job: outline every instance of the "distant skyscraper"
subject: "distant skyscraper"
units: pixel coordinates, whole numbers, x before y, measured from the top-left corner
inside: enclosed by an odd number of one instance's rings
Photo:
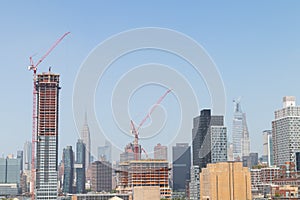
[[[258,165],[258,153],[250,153],[249,156],[244,156],[242,157],[243,167],[253,168],[251,167]]]
[[[83,127],[81,133],[81,139],[82,139],[84,143],[86,148],[85,159],[85,168],[87,168],[91,162],[91,147],[90,132],[87,120],[87,114],[85,114],[85,119]]]
[[[229,142],[228,147],[227,153],[228,161],[234,161],[233,152],[233,144],[231,143],[230,144]]]
[[[23,170],[23,151],[22,150],[18,150],[17,153],[17,158],[20,159],[21,163],[21,170]]]
[[[8,158],[0,158],[0,195],[3,196],[7,195],[8,196],[14,196],[18,195],[21,189],[20,187],[21,185],[21,159],[17,158],[12,158],[6,157]]]
[[[134,160],[134,145],[131,143],[129,143],[129,145],[128,143],[124,149],[124,152],[120,154],[120,162],[122,162]],[[139,153],[140,152],[138,156],[138,160],[140,160],[141,156],[141,145],[139,145],[139,151],[140,149]]]
[[[23,157],[23,166],[24,170],[30,170],[31,168],[31,162],[32,156],[31,158],[32,152],[32,147],[31,142],[27,141],[26,141],[24,145],[23,154],[24,152]]]
[[[20,184],[21,166],[21,159],[19,158],[0,158],[0,183],[15,183],[19,185]]]
[[[86,150],[85,145],[82,140],[79,139],[77,143],[76,144],[76,162],[75,166],[76,174],[76,193],[85,193],[85,184],[86,180],[85,169],[85,152],[86,154],[85,148]]]
[[[19,158],[13,158],[11,159],[7,158],[7,174],[6,179],[7,177],[7,183],[15,183],[20,184],[21,167],[21,159]]]
[[[200,149],[203,143],[204,139],[205,136],[207,135],[210,124],[211,118],[211,114],[210,110],[202,110],[200,116],[196,117],[193,120],[192,139],[192,143],[193,161],[193,165],[201,166],[200,165],[201,160],[200,157]]]
[[[105,143],[105,145],[103,146],[99,146],[98,149],[98,160],[100,160],[112,162],[111,156],[112,152],[111,154],[112,149],[111,144],[110,142],[106,140]]]
[[[72,149],[72,146],[67,146],[67,147],[63,149],[63,157],[64,171],[63,186],[63,190],[62,188],[63,193],[71,193],[73,192],[72,190],[73,182],[74,176],[73,178],[74,170],[74,159],[73,157],[74,153]]]
[[[243,156],[249,156],[250,150],[250,142],[248,129],[246,119],[246,113],[242,112],[240,100],[239,99],[234,101],[235,103],[233,121],[232,131],[233,145],[233,155],[235,160],[241,160]]]
[[[270,167],[271,166],[274,164],[273,159],[273,153],[272,136],[272,131],[270,130],[267,130],[263,131],[263,152],[262,156],[263,162],[267,163]]]
[[[279,110],[275,111],[275,118],[272,122],[272,134],[273,146],[274,160],[274,164],[278,166],[285,164],[285,162],[294,162],[295,164],[296,159],[295,154],[300,148],[300,107],[295,105],[296,99],[292,96],[287,96],[283,98],[283,108]]]
[[[172,147],[172,153],[173,157],[172,162],[173,182],[173,191],[180,192],[185,192],[186,186],[186,181],[191,179],[190,178],[191,158],[191,149],[188,143],[177,143],[175,144],[177,145]]]
[[[37,92],[37,131],[36,162],[36,199],[39,200],[51,199],[55,200],[57,199],[58,187],[58,123],[59,93],[59,75],[54,73],[50,72],[39,74],[37,76],[37,80],[36,84]]]
[[[104,161],[96,161],[92,163],[92,191],[96,192],[100,192],[104,191],[109,192],[112,190],[112,166],[110,162]]]
[[[6,158],[0,158],[0,183],[6,183],[6,171],[7,169]]]
[[[167,146],[162,146],[160,143],[158,144],[154,147],[154,159],[159,159],[168,160],[168,157]]]
[[[194,126],[192,131],[193,135],[193,165],[198,165],[200,168],[200,172],[208,163],[212,163],[221,162],[227,161],[227,130],[224,124],[223,116],[215,116],[211,115],[211,110],[207,109],[203,109],[198,117],[194,118]]]

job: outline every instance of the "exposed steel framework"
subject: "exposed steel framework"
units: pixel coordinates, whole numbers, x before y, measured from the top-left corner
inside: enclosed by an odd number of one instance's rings
[[[169,89],[158,99],[156,103],[151,109],[148,113],[143,119],[140,123],[138,127],[136,129],[134,123],[131,119],[131,131],[135,138],[134,139],[134,158],[135,160],[139,160],[141,151],[143,151],[146,155],[147,158],[148,156],[146,152],[143,148],[141,150],[138,142],[139,138],[139,130],[151,115],[153,112],[157,107],[163,100],[172,90],[173,89]]]
[[[171,199],[171,190],[169,184],[169,173],[170,169],[168,165],[168,161],[164,160],[157,160],[132,160],[128,162],[124,162],[119,164],[120,170],[116,171],[119,175],[119,180],[117,190],[121,193],[126,193],[132,191],[134,187],[139,186],[159,186],[161,198],[166,199]]]
[[[37,81],[37,68],[40,63],[45,59],[60,42],[71,32],[67,32],[57,40],[51,47],[39,60],[36,64],[34,64],[32,56],[30,58],[30,65],[27,70],[32,70],[33,72],[33,101],[32,120],[32,151],[31,170],[31,182],[30,187],[31,199],[34,200],[35,198],[35,180],[36,176],[35,161],[35,151],[36,147],[35,143],[37,142],[36,138],[37,124],[37,109],[36,111],[37,105],[37,85],[36,87]]]

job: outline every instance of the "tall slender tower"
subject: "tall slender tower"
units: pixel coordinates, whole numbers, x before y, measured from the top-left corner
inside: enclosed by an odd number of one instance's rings
[[[234,109],[233,124],[232,128],[233,148],[233,152],[234,160],[242,160],[243,155],[244,156],[249,156],[250,150],[250,145],[249,134],[246,119],[246,114],[242,112],[241,106],[240,99],[236,100],[234,100],[235,105]]]
[[[37,135],[36,142],[37,140],[36,151],[36,200],[42,199],[44,200],[57,199],[58,175],[58,125],[59,91],[59,74],[54,74],[49,69],[49,72],[40,74],[37,75],[36,89],[37,91]]]
[[[188,143],[177,143],[175,144],[177,145],[172,147],[172,158],[173,186],[173,191],[176,192],[185,192],[186,188],[186,181],[191,179],[190,178],[191,157],[191,148]]]
[[[62,188],[63,193],[72,193],[74,176],[74,153],[72,149],[72,146],[67,146],[67,147],[63,149],[63,157],[64,169],[63,186],[63,190]]]
[[[24,170],[30,170],[31,168],[31,161],[32,157],[31,159],[32,153],[31,155],[32,151],[32,146],[31,142],[27,141],[24,143],[24,147],[23,152],[24,150],[23,166]]]
[[[87,121],[87,113],[85,113],[85,119],[83,127],[81,133],[81,139],[82,139],[84,144],[85,144],[86,149],[85,158],[85,167],[88,168],[91,162],[91,147],[90,132],[89,127]]]
[[[194,118],[194,124],[192,132],[193,134],[193,144],[192,142],[193,150],[193,165],[199,166],[200,172],[202,168],[206,167],[207,163],[214,163],[227,161],[227,129],[224,125],[224,117],[220,115],[211,115],[211,109],[202,109],[200,115]]]
[[[268,164],[268,166],[272,166],[273,164],[273,155],[272,134],[272,130],[264,130],[263,133],[263,152],[262,156],[263,162],[264,162]]]
[[[76,144],[76,163],[75,167],[76,173],[76,193],[85,193],[85,184],[86,180],[85,169],[85,149],[86,149],[85,145],[81,139],[80,138]]]

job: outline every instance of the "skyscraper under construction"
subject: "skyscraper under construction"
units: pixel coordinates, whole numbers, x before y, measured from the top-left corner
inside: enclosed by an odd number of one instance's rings
[[[58,182],[57,179],[58,171],[57,167],[58,157],[58,119],[59,97],[59,74],[54,74],[49,69],[49,72],[40,74],[37,75],[36,85],[37,101],[37,121],[36,156],[36,200],[43,199],[57,199],[57,186]]]

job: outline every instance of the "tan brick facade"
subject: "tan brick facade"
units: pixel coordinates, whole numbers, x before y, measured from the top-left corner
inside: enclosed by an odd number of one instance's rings
[[[251,177],[249,169],[245,167],[243,167],[241,162],[221,162],[214,164],[208,164],[207,168],[203,168],[200,174],[200,199],[203,200],[252,200],[251,193]]]

